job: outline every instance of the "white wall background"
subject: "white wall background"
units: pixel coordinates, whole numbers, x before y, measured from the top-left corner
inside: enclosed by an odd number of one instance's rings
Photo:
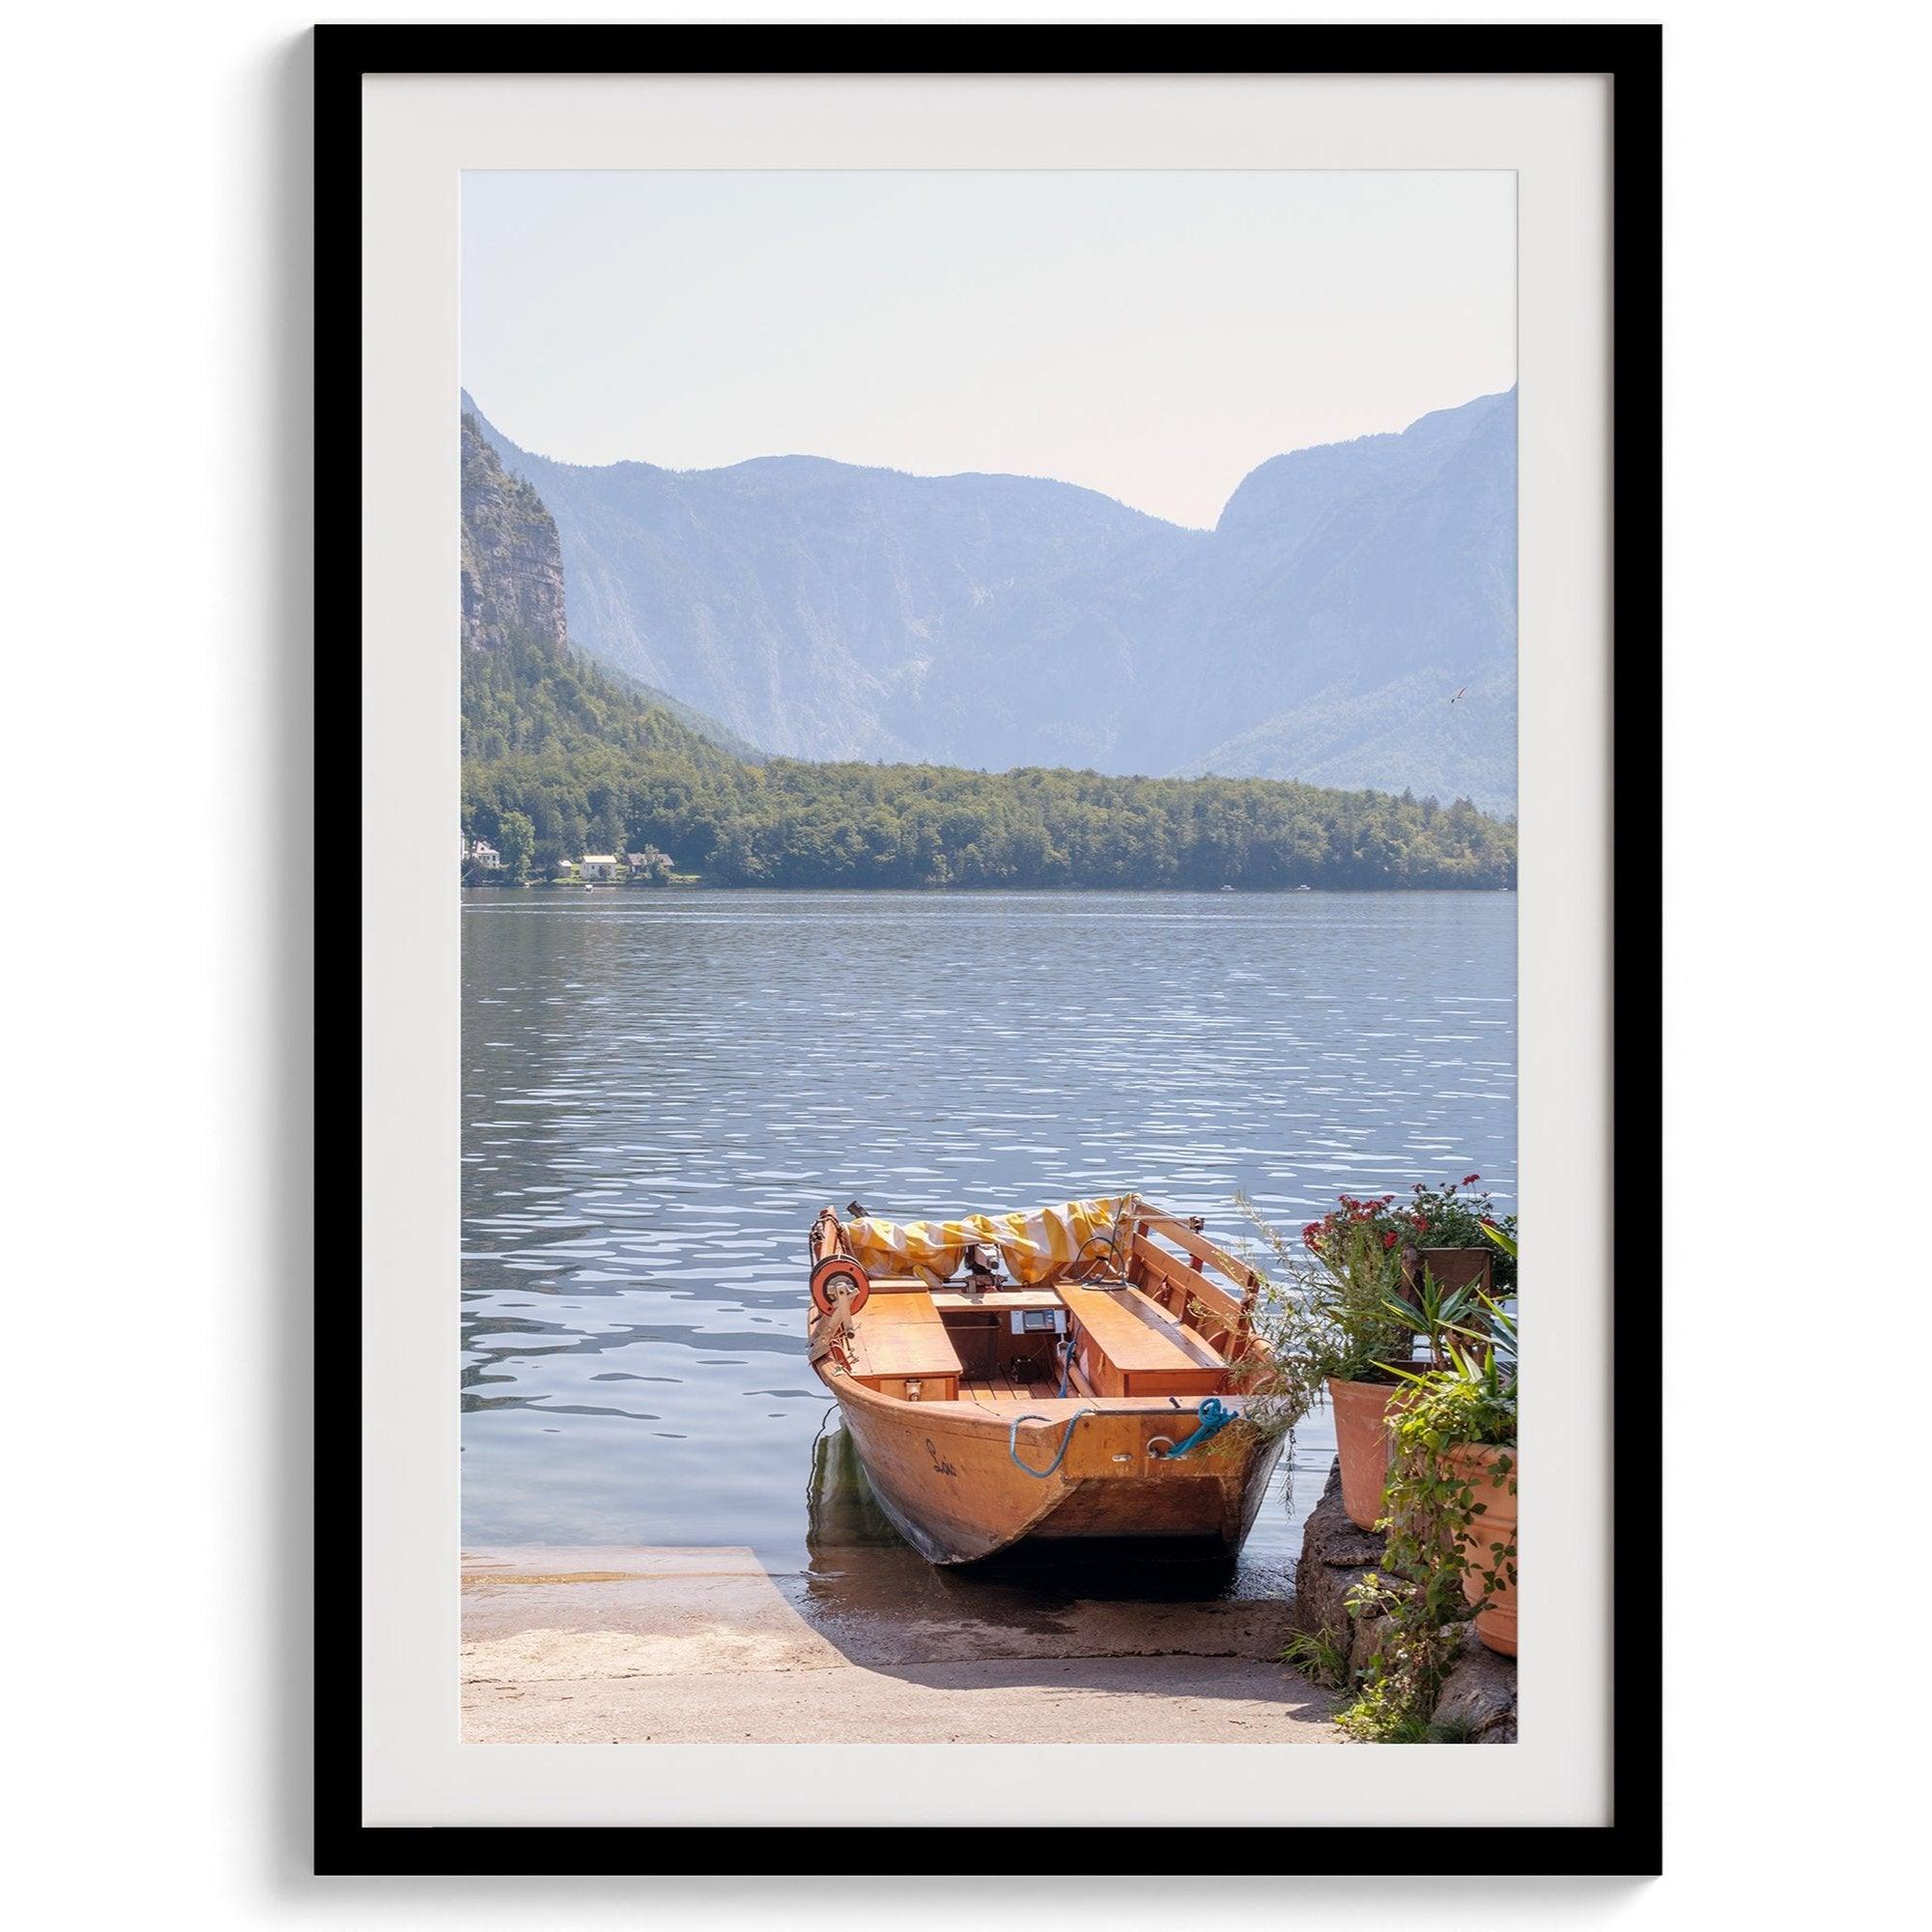
[[[306,15],[273,5],[120,3],[16,18],[4,64],[6,586],[4,1058],[0,1058],[9,1516],[0,1680],[11,1770],[9,1886],[35,1925],[166,1918],[201,1925],[577,1922],[777,1916],[806,1929],[898,1913],[980,1923],[1003,1903],[1075,1917],[1094,1887],[881,1885],[867,1902],[805,1882],[319,1882],[305,1877],[303,1731],[309,1189],[307,690],[311,648],[346,667],[351,639],[309,637]],[[1669,1405],[1669,1875],[1661,1885],[1285,1881],[1264,1889],[1136,1882],[1112,1897],[1129,1924],[1263,1902],[1305,1922],[1752,1924],[1849,1922],[1908,1899],[1924,1737],[1924,1489],[1915,1478],[1924,1159],[1927,408],[1923,17],[1901,6],[1489,6],[1490,17],[1667,18],[1668,572],[1667,1156],[1659,1308]],[[324,1180],[325,1296],[348,1293],[355,1234]],[[1002,14],[1158,19],[1174,8],[1063,3]],[[418,1],[412,18],[517,18],[537,9]],[[817,9],[688,7],[668,17],[810,17]],[[845,17],[962,14],[900,0]],[[323,878],[325,941],[349,903]],[[1378,17],[1331,0],[1306,17]],[[573,18],[643,16],[579,1]],[[1222,18],[1294,16],[1223,2]]]

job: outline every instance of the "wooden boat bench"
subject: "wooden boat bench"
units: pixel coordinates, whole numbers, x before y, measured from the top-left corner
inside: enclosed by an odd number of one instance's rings
[[[1094,1393],[1104,1396],[1208,1395],[1221,1389],[1228,1364],[1214,1349],[1185,1328],[1150,1297],[1135,1288],[1106,1291],[1065,1284],[1058,1291],[1077,1328],[1075,1368]]]
[[[1048,1312],[1060,1309],[1063,1305],[1059,1292],[1050,1288],[1003,1288],[980,1293],[957,1290],[934,1290],[930,1297],[933,1306],[941,1311],[963,1312],[999,1311]]]
[[[871,1298],[857,1319],[847,1350],[854,1378],[885,1394],[904,1399],[915,1398],[909,1383],[919,1383],[916,1399],[923,1401],[954,1400],[963,1366],[928,1295],[906,1293]]]

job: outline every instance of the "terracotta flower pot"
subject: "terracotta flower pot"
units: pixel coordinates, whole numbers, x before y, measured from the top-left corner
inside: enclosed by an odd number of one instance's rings
[[[1472,1569],[1463,1572],[1464,1599],[1474,1605],[1482,1600],[1485,1588],[1481,1571],[1496,1568],[1499,1560],[1492,1547],[1500,1542],[1511,1545],[1508,1561],[1515,1566],[1519,1501],[1511,1487],[1516,1477],[1517,1450],[1463,1444],[1447,1452],[1452,1466],[1470,1484],[1484,1512],[1473,1520],[1470,1531],[1460,1539],[1460,1546]],[[1494,1652],[1515,1658],[1518,1652],[1516,1582],[1504,1582],[1474,1620],[1480,1641]],[[1498,1458],[1507,1458],[1511,1468],[1506,1482],[1495,1484],[1492,1472]]]
[[[1389,1406],[1400,1391],[1395,1385],[1361,1383],[1329,1378],[1326,1383],[1334,1415],[1344,1508],[1351,1522],[1363,1529],[1372,1529],[1382,1515],[1382,1495],[1392,1446],[1388,1421]]]

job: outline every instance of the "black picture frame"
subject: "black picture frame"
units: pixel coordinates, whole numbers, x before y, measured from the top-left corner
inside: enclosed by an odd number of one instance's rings
[[[1611,78],[1612,788],[1613,1207],[1648,1204],[1661,1154],[1661,343],[1662,29],[1654,25],[1089,27],[1081,43],[1096,73],[1594,73]],[[331,25],[314,29],[316,327],[317,496],[318,638],[354,639],[360,625],[361,83],[367,73],[1065,73],[1065,29],[1009,27],[758,27],[755,38],[712,26]],[[323,1363],[341,1357],[346,1321],[359,1354],[359,1316],[355,1295],[318,1305],[314,1865],[318,1874],[702,1874],[748,1868],[743,1843],[727,1850],[715,1831],[639,1827],[368,1827],[361,1821],[360,1452],[343,1453],[338,1387],[323,1385]],[[1610,1823],[1601,1827],[1490,1826],[1475,1850],[1469,1830],[1378,1824],[1369,1866],[1377,1871],[1649,1876],[1662,1870],[1662,1418],[1650,1279],[1634,1273],[1612,1293],[1611,1325],[1645,1337],[1612,1383],[1612,1439],[1640,1447],[1613,1458]],[[1350,1873],[1365,1869],[1359,1827],[1110,1832],[1094,1850],[1109,1872]],[[932,1874],[957,1864],[957,1840],[940,1827],[908,1827],[868,1837],[866,1863],[872,1873]],[[361,696],[355,652],[319,653],[318,731],[353,742],[359,736]],[[821,1833],[750,1822],[765,1869],[819,1867]],[[325,1069],[358,1065],[359,999],[355,1010],[320,1009],[317,1046]],[[348,1161],[332,1118],[327,1188],[339,1203]],[[318,864],[334,865],[342,829],[335,810]],[[318,1104],[340,1105],[325,1076]]]

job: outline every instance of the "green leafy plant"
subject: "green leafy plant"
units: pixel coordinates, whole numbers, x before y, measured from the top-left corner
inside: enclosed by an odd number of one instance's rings
[[[1482,1248],[1492,1229],[1505,1238],[1492,1244],[1498,1251],[1492,1269],[1494,1288],[1505,1296],[1513,1292],[1516,1278],[1515,1215],[1496,1215],[1490,1191],[1478,1188],[1482,1176],[1473,1173],[1444,1183],[1416,1182],[1405,1204],[1393,1192],[1376,1197],[1338,1196],[1338,1207],[1301,1228],[1301,1244],[1311,1256],[1331,1252],[1349,1229],[1370,1227],[1387,1249]]]
[[[1257,1321],[1278,1361],[1294,1363],[1313,1401],[1326,1379],[1394,1382],[1398,1378],[1383,1365],[1391,1358],[1407,1359],[1417,1328],[1414,1311],[1400,1300],[1401,1260],[1396,1241],[1366,1212],[1380,1204],[1351,1202],[1344,1196],[1344,1210],[1330,1218],[1321,1242],[1296,1248],[1243,1197],[1236,1200],[1276,1262],[1277,1271],[1266,1276],[1266,1294]]]
[[[1387,1302],[1388,1315],[1423,1342],[1429,1365],[1437,1369],[1445,1366],[1449,1335],[1470,1333],[1468,1325],[1479,1313],[1478,1292],[1470,1284],[1445,1288],[1425,1264],[1419,1283]]]
[[[1323,1375],[1350,1381],[1384,1382],[1397,1378],[1386,1358],[1408,1359],[1415,1330],[1413,1318],[1397,1293],[1401,1280],[1401,1255],[1371,1224],[1354,1222],[1320,1251],[1321,1266],[1313,1281],[1315,1302],[1325,1327],[1326,1345],[1321,1365]]]
[[[1385,1564],[1350,1593],[1350,1618],[1379,1617],[1385,1625],[1357,1699],[1338,1719],[1351,1736],[1384,1742],[1417,1741],[1418,1726],[1425,1734],[1465,1624],[1516,1579],[1515,1535],[1485,1544],[1479,1522],[1490,1507],[1485,1489],[1516,1491],[1518,1379],[1516,1319],[1493,1297],[1478,1296],[1487,1326],[1458,1325],[1444,1347],[1445,1362],[1426,1370],[1393,1369],[1408,1387],[1395,1407],[1393,1463],[1385,1492]],[[1476,1475],[1453,1452],[1467,1445],[1498,1449],[1486,1470]]]
[[[1406,1710],[1382,1707],[1372,1689],[1365,1688],[1357,1701],[1337,1714],[1335,1720],[1345,1733],[1360,1742],[1386,1744],[1425,1744],[1434,1742],[1429,1721]]]
[[[1489,1190],[1476,1191],[1481,1176],[1473,1173],[1459,1180],[1436,1186],[1418,1182],[1411,1190],[1411,1201],[1396,1214],[1408,1227],[1404,1238],[1421,1247],[1475,1248],[1484,1246],[1492,1232],[1503,1236],[1492,1269],[1495,1291],[1505,1297],[1515,1291],[1517,1257],[1515,1243],[1516,1216],[1496,1216]]]
[[[1268,1348],[1244,1354],[1230,1370],[1230,1388],[1243,1399],[1236,1426],[1266,1441],[1290,1435],[1307,1414],[1320,1394],[1321,1386],[1305,1358],[1292,1349],[1276,1346],[1293,1322],[1281,1315],[1273,1290],[1264,1282],[1253,1315],[1255,1328]]]
[[[1511,1293],[1516,1275],[1515,1216],[1495,1216],[1489,1192],[1474,1192],[1479,1175],[1439,1185],[1416,1183],[1406,1206],[1392,1193],[1372,1197],[1338,1196],[1337,1208],[1303,1226],[1296,1243],[1268,1222],[1244,1196],[1236,1200],[1274,1261],[1269,1275],[1268,1340],[1279,1355],[1296,1357],[1317,1392],[1325,1379],[1389,1384],[1402,1379],[1421,1337],[1429,1365],[1443,1367],[1445,1336],[1468,1330],[1478,1312],[1472,1287],[1444,1288],[1417,1253],[1429,1247],[1493,1246],[1492,1277],[1501,1295]]]
[[[1342,1690],[1348,1681],[1348,1646],[1337,1634],[1325,1631],[1311,1633],[1297,1633],[1292,1635],[1281,1654],[1281,1660],[1321,1688]]]

